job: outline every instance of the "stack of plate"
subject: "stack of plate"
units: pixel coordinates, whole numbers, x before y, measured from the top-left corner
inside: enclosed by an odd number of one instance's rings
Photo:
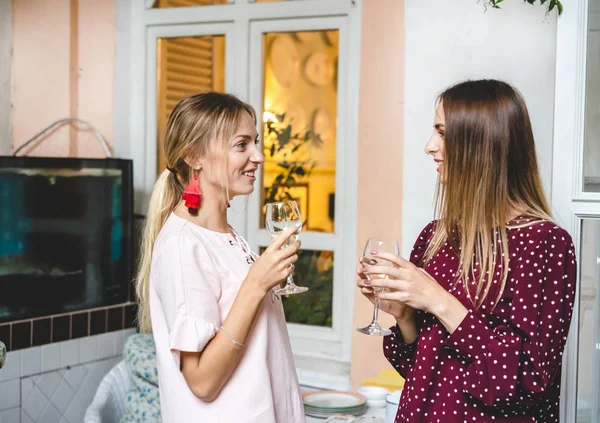
[[[363,395],[351,392],[331,391],[315,391],[302,393],[303,398],[305,414],[312,417],[327,418],[331,416],[342,415],[358,416],[364,414],[367,410],[367,400]]]

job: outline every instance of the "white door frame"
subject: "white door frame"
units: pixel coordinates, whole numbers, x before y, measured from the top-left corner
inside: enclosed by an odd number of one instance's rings
[[[600,218],[600,194],[583,192],[583,163],[586,73],[587,33],[588,25],[588,0],[571,0],[565,7],[563,14],[558,20],[555,98],[555,110],[552,185],[552,207],[554,215],[560,224],[572,235],[578,257],[581,257],[580,245],[582,219]],[[579,305],[580,292],[579,285],[580,276],[578,273],[578,285],[570,332],[564,356],[561,389],[561,423],[575,422],[577,393],[577,372]]]
[[[294,324],[288,325],[295,355],[314,359],[339,369],[333,373],[341,375],[349,371],[350,353],[351,330],[349,324],[352,318],[352,296],[348,295],[353,290],[348,281],[354,281],[353,266],[345,264],[355,262],[355,249],[347,246],[353,243],[355,236],[355,214],[344,209],[343,204],[352,198],[357,186],[348,181],[348,177],[354,167],[348,165],[356,160],[356,133],[349,137],[349,97],[358,95],[349,91],[349,38],[347,17],[319,17],[321,18],[258,21],[250,22],[250,57],[263,57],[263,34],[267,33],[296,31],[339,30],[336,146],[335,229],[334,233],[306,232],[301,233],[302,248],[310,250],[329,250],[334,252],[334,258],[332,328]],[[259,227],[260,211],[260,196],[256,195],[250,200],[247,227],[247,234],[251,242],[251,247],[256,250],[263,246],[269,246],[271,240],[265,229]],[[250,103],[256,107],[258,117],[263,115],[263,62],[258,60],[251,63],[250,70]]]
[[[337,118],[335,234],[302,233],[303,249],[333,250],[335,255],[334,275],[333,328],[289,324],[289,332],[301,383],[312,386],[347,390],[350,386],[351,341],[356,252],[356,201],[357,169],[358,108],[360,57],[361,0],[295,0],[276,3],[254,3],[249,0],[236,0],[234,4],[162,9],[151,9],[151,0],[115,0],[116,17],[115,140],[115,155],[134,159],[135,213],[145,214],[156,171],[156,41],[157,37],[226,34],[226,90],[251,103],[257,110],[257,115],[262,118],[262,32],[332,29],[340,30]],[[255,194],[241,214],[235,202],[229,215],[230,223],[246,236],[254,248],[267,243],[266,233],[258,229],[259,196]]]

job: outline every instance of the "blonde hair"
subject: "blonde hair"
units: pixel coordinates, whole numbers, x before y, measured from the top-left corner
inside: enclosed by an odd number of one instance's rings
[[[185,162],[214,152],[219,153],[223,160],[219,164],[223,182],[224,198],[228,201],[228,191],[226,174],[228,163],[226,158],[230,140],[234,135],[242,116],[245,111],[256,121],[255,111],[250,105],[229,94],[213,92],[206,92],[193,95],[183,99],[175,106],[168,120],[164,146],[164,150],[167,168],[159,176],[152,191],[141,242],[138,269],[135,279],[135,290],[138,303],[137,322],[140,332],[151,332],[152,328],[149,307],[149,280],[154,242],[167,219],[180,202],[185,187],[193,174],[193,169]]]
[[[506,214],[507,206],[517,210],[536,221],[540,220],[553,221],[541,182],[531,124],[524,100],[518,91],[504,82],[493,80],[479,80],[460,83],[444,91],[439,97],[445,115],[444,166],[445,184],[439,184],[436,199],[437,220],[434,234],[426,250],[424,262],[428,263],[446,242],[460,255],[460,262],[456,282],[462,282],[466,292],[475,308],[479,308],[487,298],[492,288],[496,263],[500,260],[502,273],[501,282],[495,297],[494,306],[498,303],[506,286],[509,258]],[[470,289],[469,282],[474,282],[475,289]]]

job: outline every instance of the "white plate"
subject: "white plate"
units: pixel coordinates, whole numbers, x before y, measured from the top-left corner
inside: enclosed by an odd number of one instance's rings
[[[340,409],[360,406],[366,404],[366,398],[362,395],[353,392],[331,391],[315,391],[311,392],[307,392],[302,395],[304,404],[311,407],[315,407],[321,409]]]
[[[367,413],[367,406],[362,408],[354,411],[341,413],[336,413],[330,412],[330,413],[305,410],[305,415],[312,417],[323,418],[323,419],[335,416],[345,417],[346,416],[358,416]]]

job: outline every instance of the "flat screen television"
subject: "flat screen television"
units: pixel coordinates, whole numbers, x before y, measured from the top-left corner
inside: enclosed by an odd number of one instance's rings
[[[132,161],[121,159],[90,159],[0,156],[0,323],[127,302],[131,299],[132,263],[132,228],[133,204]]]

